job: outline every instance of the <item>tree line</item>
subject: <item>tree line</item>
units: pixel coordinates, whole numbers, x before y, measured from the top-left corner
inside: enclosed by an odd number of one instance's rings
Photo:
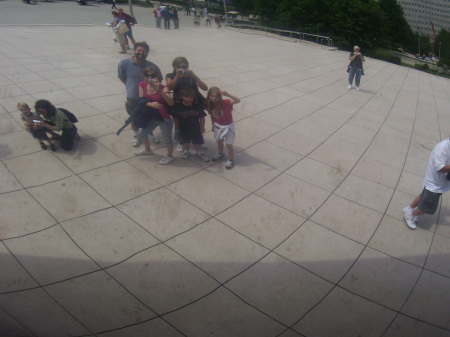
[[[437,47],[440,41],[441,58],[446,59],[450,54],[450,35],[448,31],[442,29],[436,38],[436,43],[432,44],[430,36],[414,33],[405,18],[402,7],[394,0],[259,0],[233,0],[234,6],[240,13],[258,15],[261,24],[269,27],[322,35],[331,37],[335,45],[343,49],[351,49],[355,44],[363,46],[364,50],[368,51],[382,48],[394,50],[400,49],[413,54],[419,53],[428,55],[430,51],[438,56]]]

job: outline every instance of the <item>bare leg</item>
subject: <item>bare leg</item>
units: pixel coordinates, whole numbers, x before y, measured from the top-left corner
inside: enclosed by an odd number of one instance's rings
[[[218,143],[218,153],[224,153],[224,142],[223,140],[219,140]]]
[[[142,138],[141,140],[144,145],[145,152],[146,151],[151,151],[150,145],[150,141],[149,141],[148,137],[144,137],[146,138]]]
[[[413,209],[417,207],[419,203],[420,199],[420,195],[418,196],[413,200],[409,206]]]
[[[233,160],[234,158],[234,148],[232,144],[226,144],[227,149],[228,151],[229,159]]]
[[[409,206],[414,210],[412,212],[413,216],[419,216],[425,214],[425,212],[423,212],[419,209],[417,207],[420,201],[420,195],[413,200]]]
[[[174,146],[172,145],[170,145],[166,147],[167,149],[167,156],[171,157],[173,156],[173,152]]]

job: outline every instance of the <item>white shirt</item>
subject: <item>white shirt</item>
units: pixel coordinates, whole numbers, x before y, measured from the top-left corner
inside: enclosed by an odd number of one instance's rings
[[[446,192],[450,190],[450,181],[446,179],[447,172],[437,172],[445,166],[450,164],[450,140],[446,139],[437,144],[434,148],[430,156],[424,180],[423,184],[426,189],[432,192],[437,193],[442,193]]]

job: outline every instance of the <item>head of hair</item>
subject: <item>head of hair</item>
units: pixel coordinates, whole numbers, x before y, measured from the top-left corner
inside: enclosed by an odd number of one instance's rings
[[[176,72],[177,66],[182,63],[185,63],[188,67],[189,65],[189,63],[186,57],[180,56],[178,57],[177,57],[173,60],[172,64],[174,71],[175,72]]]
[[[123,8],[119,7],[117,10],[119,13],[122,12],[123,12]]]
[[[111,12],[114,17],[117,17],[118,16],[118,12],[117,11],[113,11]]]
[[[221,115],[220,114],[220,113],[222,109],[222,103],[223,99],[219,88],[214,86],[209,88],[205,102],[205,109],[206,109],[208,113],[213,114],[213,116]],[[217,92],[219,98],[217,102],[212,102],[210,98],[212,94],[216,93]]]
[[[186,96],[189,97],[194,97],[195,99],[196,93],[194,89],[195,88],[189,87],[181,87],[179,93],[180,97]]]
[[[48,100],[47,100],[42,99],[35,102],[35,109],[43,109],[45,110],[51,115],[55,114],[56,110],[55,106],[51,104]]]
[[[355,49],[360,50],[360,47],[356,45],[355,45],[353,49],[355,50],[357,50]]]
[[[27,108],[29,108],[28,104],[23,102],[20,102],[17,104],[17,108],[20,110]]]
[[[144,48],[148,53],[150,49],[150,48],[148,44],[144,41],[140,42],[136,42],[134,46],[134,50],[135,50],[139,47],[140,47]]]
[[[144,76],[149,72],[153,72],[153,73],[157,74],[157,73],[156,69],[152,66],[145,66],[142,70],[142,72]]]

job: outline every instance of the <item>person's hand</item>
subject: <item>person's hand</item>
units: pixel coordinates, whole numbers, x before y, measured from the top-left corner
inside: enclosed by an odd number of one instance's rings
[[[160,103],[156,102],[147,102],[146,105],[153,108],[158,109],[162,108],[162,105]]]
[[[155,78],[152,79],[152,84],[157,87],[158,92],[159,91],[161,90],[160,85],[159,79]],[[151,85],[150,82],[149,85]]]
[[[220,90],[219,93],[223,96],[227,96],[228,97],[229,96],[227,92],[228,91]]]
[[[192,71],[188,69],[184,69],[180,68],[176,70],[176,77],[179,78],[185,76],[191,76],[192,72]],[[186,71],[186,75],[185,73]]]

